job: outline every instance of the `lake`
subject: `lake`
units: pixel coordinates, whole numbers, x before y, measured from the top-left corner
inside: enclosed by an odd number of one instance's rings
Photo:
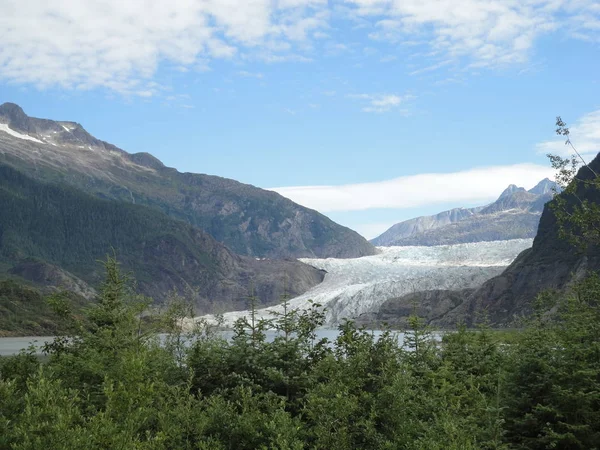
[[[0,338],[0,356],[7,356],[16,354],[32,345],[36,348],[37,353],[41,355],[41,347],[47,342],[51,341],[54,337],[50,336],[37,336],[31,337],[12,337]],[[331,341],[335,340],[339,334],[339,330],[335,329],[321,329],[317,331],[317,339],[327,338]],[[267,331],[266,336],[268,341],[273,340],[277,335],[275,331]],[[229,339],[233,336],[233,331],[220,331],[222,337]],[[404,340],[404,333],[397,332],[398,343],[402,344]],[[380,330],[372,330],[371,332],[377,337],[384,333]]]

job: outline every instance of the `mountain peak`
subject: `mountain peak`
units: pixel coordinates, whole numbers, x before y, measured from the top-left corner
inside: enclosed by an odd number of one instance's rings
[[[0,106],[0,115],[4,115],[9,116],[15,115],[26,116],[26,115],[23,110],[20,106],[14,103],[8,102],[6,102],[1,105]]]
[[[6,124],[11,129],[26,136],[20,139],[34,140],[39,143],[68,144],[79,146],[91,146],[109,148],[112,150],[119,150],[115,147],[99,140],[87,132],[81,124],[71,121],[58,121],[46,119],[42,119],[28,116],[19,105],[8,102],[0,105],[0,121]]]
[[[557,184],[553,181],[548,178],[546,178],[541,181],[534,187],[527,192],[529,192],[538,195],[544,195],[553,192],[553,189],[557,188]]]
[[[513,184],[510,184],[502,193],[499,197],[498,200],[509,196],[515,193],[516,192],[525,192],[525,188],[519,187]]]
[[[20,106],[14,103],[7,102],[0,105],[0,117],[4,117],[12,129],[26,132],[31,131],[29,125],[29,118]]]

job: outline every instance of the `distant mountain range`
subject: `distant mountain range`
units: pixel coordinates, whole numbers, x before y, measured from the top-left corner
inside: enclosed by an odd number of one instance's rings
[[[78,122],[58,121],[30,117],[15,103],[0,104],[0,163],[14,168],[36,180],[46,182],[62,182],[97,197],[148,206],[203,230],[238,254],[259,257],[281,258],[290,257],[357,257],[376,253],[375,247],[357,233],[332,221],[322,214],[296,204],[276,193],[228,179],[203,174],[183,173],[165,166],[155,157],[147,153],[130,154],[89,134]]]
[[[489,241],[531,238],[535,237],[544,204],[552,199],[557,184],[548,179],[544,179],[529,191],[511,184],[495,202],[488,205],[472,208],[458,208],[442,212],[436,215],[419,217],[398,223],[376,238],[370,241],[376,246],[427,246]]]

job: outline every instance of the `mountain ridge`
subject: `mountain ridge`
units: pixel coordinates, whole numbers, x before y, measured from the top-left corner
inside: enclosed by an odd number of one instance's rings
[[[131,271],[136,281],[139,292],[160,302],[165,300],[174,292],[191,300],[200,311],[219,311],[246,308],[248,296],[253,287],[260,302],[267,304],[279,303],[285,285],[290,295],[297,295],[318,284],[323,280],[323,272],[294,260],[269,260],[237,255],[202,230],[147,207],[97,198],[67,185],[42,183],[0,163],[0,265],[6,273],[26,279],[38,284],[67,282],[83,295],[90,292],[89,286],[96,287],[103,279],[102,267],[98,262],[113,250],[126,272]]]
[[[98,197],[149,206],[204,230],[237,253],[248,256],[281,258],[292,257],[355,257],[376,254],[375,248],[359,234],[334,222],[322,214],[296,204],[279,194],[218,176],[181,172],[166,166],[151,154],[145,152],[130,154],[113,145],[95,138],[76,122],[31,118],[15,103],[0,104],[0,124],[5,124],[14,133],[0,131],[0,161],[42,182],[64,182]]]
[[[385,232],[371,241],[375,246],[442,245],[484,241],[505,240],[534,237],[544,204],[552,198],[555,183],[546,178],[529,191],[512,184],[505,189],[494,203],[472,208],[456,208],[430,216],[422,216],[395,224]]]

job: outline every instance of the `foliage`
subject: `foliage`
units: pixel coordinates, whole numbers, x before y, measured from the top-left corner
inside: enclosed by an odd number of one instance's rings
[[[284,297],[284,309],[272,320],[238,320],[232,338],[226,341],[212,328],[181,330],[179,325],[189,309],[184,299],[174,297],[162,313],[153,309],[152,317],[142,317],[149,300],[136,295],[113,256],[105,261],[106,278],[95,303],[85,310],[83,319],[64,310],[61,319],[70,333],[46,345],[47,360],[41,363],[32,351],[0,360],[0,449],[109,449],[276,449],[488,449],[597,448],[600,441],[600,335],[600,277],[591,277],[574,287],[568,295],[546,297],[539,305],[559,311],[555,316],[537,313],[525,331],[511,333],[508,341],[486,329],[468,330],[463,327],[439,340],[414,316],[402,341],[389,330],[377,336],[348,322],[341,326],[336,340],[317,339],[317,329],[324,323],[323,309],[318,305],[307,311],[292,310]],[[169,329],[167,337],[158,332]]]
[[[600,244],[600,179],[597,172],[598,168],[596,162],[588,163],[579,152],[570,139],[570,130],[560,116],[556,118],[556,133],[566,138],[565,145],[569,146],[574,153],[571,157],[564,158],[558,155],[548,154],[552,166],[556,171],[556,182],[563,191],[561,195],[556,196],[551,206],[557,220],[560,236],[579,248],[585,249],[592,245]]]

